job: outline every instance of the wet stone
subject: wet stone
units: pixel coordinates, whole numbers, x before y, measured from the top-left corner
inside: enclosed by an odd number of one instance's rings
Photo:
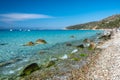
[[[35,43],[38,44],[46,44],[47,42],[46,41],[42,39],[38,39],[38,41],[37,39]]]
[[[35,44],[31,41],[26,44],[22,46],[34,46]]]
[[[22,71],[22,72],[20,76],[24,76],[28,75],[37,70],[40,69],[40,68],[37,63],[33,63],[29,65]]]
[[[78,45],[75,47],[80,48],[84,48],[84,45],[82,44]]]

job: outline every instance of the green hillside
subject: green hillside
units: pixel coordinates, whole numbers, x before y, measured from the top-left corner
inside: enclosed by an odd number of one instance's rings
[[[82,24],[79,24],[71,26],[66,27],[66,29],[110,29],[120,27],[120,15],[115,15],[108,17],[99,21],[90,22]]]

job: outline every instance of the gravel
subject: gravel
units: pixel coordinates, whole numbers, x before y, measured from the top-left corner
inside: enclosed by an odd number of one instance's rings
[[[120,80],[120,32],[117,32],[110,40],[106,42],[102,45],[100,47],[102,50],[101,54],[100,54],[98,59],[97,59],[95,64],[94,67],[91,67],[88,72],[87,75],[87,79],[90,80]]]

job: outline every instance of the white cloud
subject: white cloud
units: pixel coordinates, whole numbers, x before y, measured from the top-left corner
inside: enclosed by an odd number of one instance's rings
[[[0,19],[1,17],[0,21],[6,21],[4,22],[15,21],[21,21],[31,19],[37,19],[48,18],[52,18],[54,17],[42,14],[33,14],[19,13],[11,13],[7,14],[0,14]]]

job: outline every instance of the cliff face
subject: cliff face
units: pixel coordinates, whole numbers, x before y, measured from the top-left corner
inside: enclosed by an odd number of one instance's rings
[[[90,22],[82,24],[79,24],[71,26],[66,27],[66,29],[110,29],[120,27],[120,14],[118,15],[114,15],[106,18],[99,21]]]

